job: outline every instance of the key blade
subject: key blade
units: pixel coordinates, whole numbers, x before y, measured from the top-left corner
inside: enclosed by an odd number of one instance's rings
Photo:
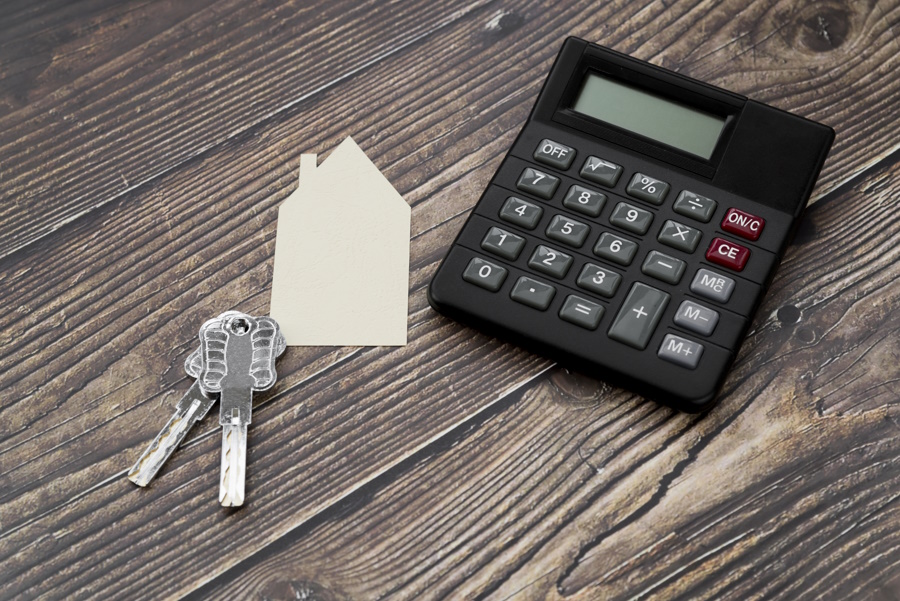
[[[127,478],[138,486],[144,487],[148,485],[171,455],[180,445],[193,425],[204,417],[215,402],[215,397],[209,397],[204,394],[199,383],[195,382],[179,402],[175,412],[163,428],[146,449],[128,473]]]
[[[241,506],[244,501],[244,487],[246,471],[247,425],[239,423],[223,425],[222,452],[222,459],[220,477],[219,501],[222,506],[229,507]]]

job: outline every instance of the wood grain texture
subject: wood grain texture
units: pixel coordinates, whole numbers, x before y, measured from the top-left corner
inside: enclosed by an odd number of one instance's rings
[[[897,191],[893,167],[870,179],[858,174],[896,145],[898,120],[889,99],[895,87],[897,3],[830,5],[815,12],[792,3],[623,3],[596,6],[497,2],[417,9],[416,4],[331,10],[307,20],[310,5],[190,4],[90,4],[95,10],[78,26],[69,4],[26,6],[0,25],[1,40],[74,35],[43,76],[31,76],[29,54],[0,43],[1,84],[2,192],[0,246],[8,255],[0,264],[0,519],[0,597],[91,598],[177,597],[224,573],[199,596],[228,590],[251,568],[259,582],[307,581],[317,595],[438,594],[508,595],[593,597],[623,584],[601,580],[610,540],[623,552],[657,540],[624,527],[658,515],[693,535],[677,517],[763,503],[758,519],[773,519],[764,502],[770,497],[806,501],[852,477],[863,459],[820,461],[812,450],[800,449],[823,474],[818,484],[764,479],[775,451],[754,450],[746,460],[747,478],[695,510],[666,496],[690,472],[692,485],[721,462],[740,460],[725,441],[748,439],[771,418],[773,448],[793,449],[787,434],[796,423],[847,424],[823,429],[817,447],[890,454],[888,422],[859,427],[896,400],[896,377],[876,380],[896,368],[890,314],[894,297],[875,296],[866,283],[896,276],[893,249],[872,225],[893,197],[877,194],[852,223],[835,216],[802,232],[780,280],[807,284],[770,308],[737,372],[718,427],[703,425],[603,388],[600,415],[570,416],[567,378],[541,379],[550,363],[439,318],[426,306],[423,287],[521,125],[564,35],[576,34],[820,119],[840,130],[819,191],[824,192],[855,176],[873,190]],[[256,404],[249,456],[248,507],[225,513],[215,503],[219,444],[213,418],[203,423],[149,491],[134,489],[123,473],[164,421],[187,382],[180,369],[202,320],[226,308],[266,312],[277,204],[294,188],[300,152],[325,152],[351,133],[413,207],[409,346],[403,349],[292,349],[279,364],[282,381]],[[402,502],[387,510],[414,520],[430,511],[446,526],[440,549],[410,535],[388,537],[392,525],[368,499],[391,494],[394,479],[416,490],[415,477],[431,482],[430,462],[450,453],[444,474],[456,479],[459,460],[444,434],[467,446],[466,427],[485,432],[559,402],[543,425],[565,427],[593,466],[617,449],[615,483],[574,464],[560,469],[560,497],[531,481],[539,472],[502,472],[487,486],[507,491],[500,501],[457,500],[452,485],[410,515]],[[740,580],[773,558],[752,538],[704,556],[748,525],[709,518],[709,529],[655,571],[669,551],[663,542],[616,572],[643,583],[691,561],[692,590],[707,591],[710,565]],[[526,424],[496,434],[546,471],[572,457],[538,440]],[[304,536],[334,538],[346,528],[379,542],[372,555],[310,554]],[[876,592],[896,559],[896,540],[886,536],[885,553],[856,561]],[[780,394],[796,388],[796,412],[761,414],[749,400],[759,390]],[[863,321],[841,321],[853,282],[879,305],[855,307]],[[299,568],[313,562],[363,566],[327,581]],[[52,124],[51,111],[73,111],[86,126],[66,129]],[[349,495],[355,508],[384,524],[383,531],[333,505]],[[266,546],[281,544],[290,567],[270,568]],[[830,276],[821,272],[822,252],[847,257]],[[834,347],[832,361],[819,365],[813,390],[804,370]],[[822,227],[841,229],[846,238],[818,247]],[[451,517],[471,513],[472,535],[460,534]],[[857,550],[827,548],[817,556],[851,559]],[[788,525],[784,529],[781,550],[803,541]],[[309,30],[340,41],[327,47],[310,43]],[[821,578],[799,567],[792,573],[803,586]],[[484,444],[472,469],[498,459]],[[860,485],[881,501],[876,483],[863,473]],[[805,412],[812,397],[823,422],[810,422]],[[775,492],[754,497],[753,487],[767,481]],[[531,381],[536,387],[527,397],[509,394]],[[890,505],[874,521],[896,524]],[[532,491],[561,509],[543,511]],[[607,443],[623,422],[636,427]],[[657,594],[674,597],[682,590],[664,585]],[[846,516],[860,516],[848,492]],[[728,439],[734,423],[752,424]],[[810,505],[811,527],[823,523]],[[764,533],[775,522],[750,523]],[[858,261],[885,256],[870,267]]]
[[[726,386],[728,396],[704,418],[679,414],[561,369],[454,431],[443,441],[260,554],[197,592],[196,599],[285,598],[313,590],[313,598],[639,599],[894,599],[900,590],[900,428],[900,286],[895,273],[900,251],[893,242],[900,233],[900,163],[893,163],[815,207],[809,214],[807,237],[790,252]],[[851,239],[857,251],[838,253],[832,262],[819,257]]]

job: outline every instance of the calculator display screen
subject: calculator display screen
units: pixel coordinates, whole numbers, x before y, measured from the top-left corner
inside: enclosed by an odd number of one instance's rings
[[[591,73],[587,75],[573,106],[573,110],[706,159],[711,157],[725,124],[725,118],[699,110],[618,81]]]

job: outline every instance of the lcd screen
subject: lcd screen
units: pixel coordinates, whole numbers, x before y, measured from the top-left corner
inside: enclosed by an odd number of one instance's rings
[[[575,111],[706,159],[711,157],[725,124],[724,118],[662,97],[633,86],[605,77],[594,74],[588,74],[573,107]]]

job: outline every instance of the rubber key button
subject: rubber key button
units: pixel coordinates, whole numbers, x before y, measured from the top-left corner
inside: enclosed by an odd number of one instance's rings
[[[657,238],[658,241],[668,246],[691,254],[696,248],[701,238],[702,233],[698,230],[671,220],[667,220],[664,224]]]
[[[656,251],[651,251],[647,256],[641,268],[642,273],[670,284],[677,284],[680,280],[685,270],[686,266],[685,262]]]
[[[661,205],[669,189],[669,184],[641,173],[635,173],[635,174],[625,190],[629,195],[651,203],[655,205]]]
[[[645,234],[651,225],[653,218],[653,213],[639,208],[627,203],[620,202],[615,207],[609,219],[610,223],[621,228],[636,234]]]
[[[543,210],[540,206],[524,200],[514,197],[508,197],[499,213],[500,219],[530,230],[534,229],[542,216]]]
[[[589,233],[590,229],[588,225],[574,220],[569,219],[560,215],[556,215],[552,219],[545,233],[547,237],[567,244],[577,248],[581,247]]]
[[[564,170],[568,169],[575,157],[576,151],[572,148],[548,139],[543,139],[532,156],[535,160],[544,164]]]
[[[561,279],[566,275],[573,261],[571,256],[561,252],[539,244],[535,249],[528,263],[529,267],[547,274]]]
[[[698,364],[704,349],[703,345],[672,334],[667,334],[664,339],[657,354],[659,358],[689,369],[695,369]]]
[[[606,200],[606,195],[578,185],[572,185],[568,191],[563,201],[563,206],[577,212],[593,217],[599,216]]]
[[[525,240],[521,237],[496,227],[491,228],[481,243],[481,248],[494,254],[510,260],[516,260],[525,244]]]
[[[608,333],[608,337],[640,350],[645,349],[655,329],[670,298],[668,294],[639,282],[635,282],[632,287],[617,315]]]
[[[724,303],[728,301],[735,287],[735,280],[706,269],[699,269],[696,274],[690,286],[690,290],[694,293],[698,295],[717,302]]]
[[[709,261],[736,271],[742,271],[746,264],[750,256],[750,252],[747,248],[732,242],[716,237],[712,241],[706,253],[706,259]]]
[[[589,156],[580,171],[580,176],[584,179],[610,187],[615,186],[623,170],[621,166],[602,159],[595,156]]]
[[[516,301],[536,309],[545,310],[550,304],[556,292],[555,288],[549,285],[524,276],[519,278],[512,290],[510,295],[512,299]]]
[[[614,296],[617,290],[621,280],[621,275],[591,263],[586,263],[577,279],[576,283],[579,287],[605,297],[610,298]]]
[[[479,258],[473,258],[464,271],[462,276],[464,280],[493,292],[498,291],[507,277],[508,273],[507,269],[495,264]]]
[[[714,330],[719,319],[719,313],[713,310],[686,299],[681,304],[674,318],[674,323],[684,328],[705,336],[710,335]]]
[[[518,189],[529,193],[546,200],[551,199],[555,192],[560,182],[559,178],[532,168],[526,168],[519,178],[516,184]]]
[[[604,312],[604,307],[598,304],[583,298],[573,295],[569,295],[566,299],[559,313],[559,317],[565,320],[590,330],[596,329]]]
[[[737,235],[749,240],[754,241],[758,240],[762,232],[765,225],[765,220],[761,218],[734,208],[730,208],[723,219],[721,226],[724,231]]]
[[[709,222],[717,206],[716,201],[689,191],[685,190],[680,193],[673,206],[675,212],[705,223]]]

